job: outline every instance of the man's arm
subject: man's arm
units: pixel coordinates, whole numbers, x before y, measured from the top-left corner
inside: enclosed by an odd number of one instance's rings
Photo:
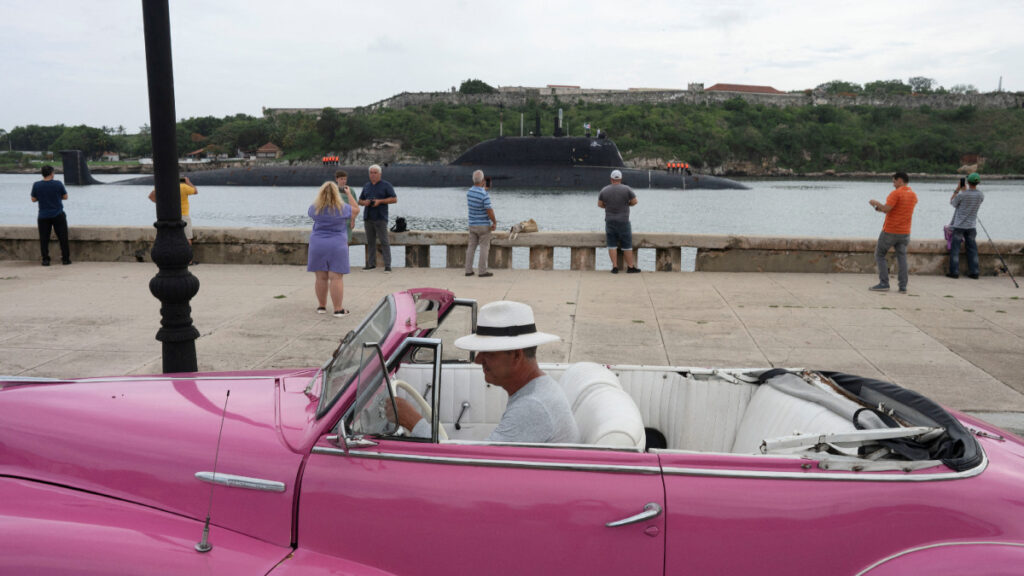
[[[493,209],[489,208],[486,211],[489,218],[491,222],[491,228],[490,226],[491,231],[495,231],[497,222],[495,214]]]
[[[155,189],[151,191],[148,196],[149,200],[150,200],[155,203],[156,202],[156,198]]]
[[[884,204],[876,200],[872,199],[869,202],[874,208],[877,212],[887,213],[891,211],[895,206],[895,205]]]
[[[600,208],[604,209],[605,207],[605,205],[603,201],[602,200],[598,200],[597,206]]]

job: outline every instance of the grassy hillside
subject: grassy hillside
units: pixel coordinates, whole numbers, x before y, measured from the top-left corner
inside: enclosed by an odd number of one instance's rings
[[[625,158],[654,158],[686,160],[704,170],[737,162],[801,172],[830,170],[887,172],[899,169],[916,172],[951,172],[958,168],[963,154],[978,154],[986,158],[985,170],[991,173],[1024,173],[1024,110],[977,109],[970,107],[940,111],[931,109],[806,107],[778,108],[759,106],[737,99],[720,106],[667,105],[645,106],[620,106],[592,104],[563,105],[563,124],[572,135],[582,135],[584,121],[604,130],[617,144]],[[388,110],[346,118],[327,146],[343,152],[369,144],[373,138],[401,140],[404,149],[426,160],[450,158],[480,140],[497,136],[499,110],[481,106],[456,107],[436,105],[429,107]],[[520,113],[524,114],[527,133],[534,129],[536,115],[541,115],[541,134],[552,134],[557,108],[552,105],[503,110],[506,135],[518,135]],[[359,125],[358,136],[351,131],[351,124]]]
[[[885,172],[896,171],[950,173],[960,167],[963,155],[978,154],[986,159],[986,173],[1024,173],[1024,110],[964,108],[945,110],[866,107],[839,108],[830,106],[775,108],[735,99],[719,105],[621,105],[575,103],[537,104],[501,109],[480,104],[455,106],[445,104],[375,111],[360,109],[346,116],[327,108],[320,117],[296,114],[257,118],[240,114],[220,119],[212,117],[192,118],[178,122],[179,154],[202,148],[231,155],[237,150],[252,151],[269,141],[284,148],[288,160],[311,161],[327,154],[345,155],[383,140],[400,142],[405,156],[428,162],[449,161],[475,143],[498,135],[499,116],[503,116],[505,135],[519,135],[521,114],[528,134],[535,128],[535,118],[541,117],[541,134],[551,135],[559,107],[563,110],[564,126],[570,135],[582,135],[584,122],[603,130],[617,143],[625,159],[686,160],[703,171],[745,165],[766,172],[815,172],[824,170]],[[9,135],[16,149],[55,150],[46,143],[95,147],[91,155],[110,149],[134,156],[147,154],[149,147],[149,134],[92,134],[98,129],[30,126],[15,128]]]

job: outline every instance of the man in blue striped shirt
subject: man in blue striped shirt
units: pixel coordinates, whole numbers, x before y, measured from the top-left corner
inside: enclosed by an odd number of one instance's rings
[[[478,244],[480,249],[478,265],[479,277],[484,278],[494,276],[488,269],[488,258],[492,233],[496,228],[496,219],[489,195],[485,185],[485,177],[482,170],[476,170],[473,174],[473,185],[467,192],[469,230],[467,251],[465,261],[465,273],[466,277],[474,275],[472,263]]]
[[[980,181],[980,175],[976,172],[970,174],[965,181],[970,187],[966,188],[961,184],[954,192],[950,201],[951,205],[955,207],[955,211],[952,223],[953,231],[951,240],[948,278],[959,278],[959,255],[961,243],[965,243],[968,268],[968,278],[979,279],[979,260],[976,239],[976,225],[978,211],[984,199],[984,194],[976,188]]]

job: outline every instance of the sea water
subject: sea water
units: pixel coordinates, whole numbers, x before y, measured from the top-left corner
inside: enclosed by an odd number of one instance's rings
[[[885,215],[875,212],[868,203],[872,198],[882,201],[893,188],[890,180],[805,179],[744,180],[749,190],[666,190],[637,188],[638,204],[630,210],[633,232],[682,233],[847,238],[876,238]],[[311,227],[306,212],[318,187],[260,187],[202,186],[190,202],[193,224],[198,227]],[[604,211],[597,206],[598,190],[578,191],[548,190],[507,190],[495,187],[490,192],[500,230],[532,217],[543,231],[604,231]],[[115,181],[136,177],[131,175],[96,176],[109,184],[68,187],[69,197],[65,204],[69,225],[150,226],[155,220],[155,205],[147,199],[151,186],[118,185]],[[411,230],[466,230],[467,222],[465,188],[397,188],[398,203],[389,206],[392,223],[397,216],[405,217]],[[978,186],[987,196],[978,217],[994,240],[1024,240],[1024,180],[990,180]],[[914,213],[912,239],[939,239],[954,210],[948,202],[957,182],[951,179],[910,182],[920,200]],[[34,225],[38,209],[30,200],[31,185],[39,176],[0,174],[0,225]],[[528,249],[513,250],[513,268],[528,268]],[[654,250],[640,250],[638,254],[641,269],[654,269]],[[568,248],[555,250],[555,268],[568,268]],[[431,261],[433,266],[444,266],[444,247],[431,247]],[[404,259],[404,247],[393,247],[393,262],[400,267]],[[599,248],[597,262],[599,270],[610,267],[605,251]],[[363,248],[353,247],[353,265],[363,264]],[[684,268],[692,269],[693,253],[684,251]],[[979,242],[988,241],[979,226]]]

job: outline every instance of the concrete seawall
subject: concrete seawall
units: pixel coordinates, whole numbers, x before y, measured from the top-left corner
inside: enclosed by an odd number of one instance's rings
[[[634,233],[634,248],[655,251],[655,272],[673,272],[682,270],[682,248],[696,249],[695,271],[719,272],[856,273],[874,273],[875,238],[864,239]],[[222,228],[196,227],[193,247],[196,259],[204,263],[300,265],[306,264],[309,228]],[[529,268],[536,270],[554,269],[555,248],[570,250],[570,270],[594,270],[597,257],[603,258],[605,237],[601,232],[543,232],[523,234],[513,241],[505,232],[497,232],[492,243],[490,266],[499,269],[511,269],[513,248],[529,249]],[[70,230],[72,261],[147,262],[156,235],[153,227],[74,226]],[[467,236],[466,232],[410,231],[391,235],[392,246],[405,246],[405,267],[430,268],[430,246],[445,246],[447,269],[464,267]],[[39,260],[38,230],[33,226],[0,226],[0,260]],[[944,274],[948,258],[944,240],[912,240],[908,255],[912,275]],[[979,242],[982,275],[993,275],[1000,265],[996,250],[1003,256],[1014,275],[1024,275],[1024,241]],[[363,230],[355,230],[352,245],[366,245]],[[51,242],[51,255],[59,255],[59,248],[54,238]]]

